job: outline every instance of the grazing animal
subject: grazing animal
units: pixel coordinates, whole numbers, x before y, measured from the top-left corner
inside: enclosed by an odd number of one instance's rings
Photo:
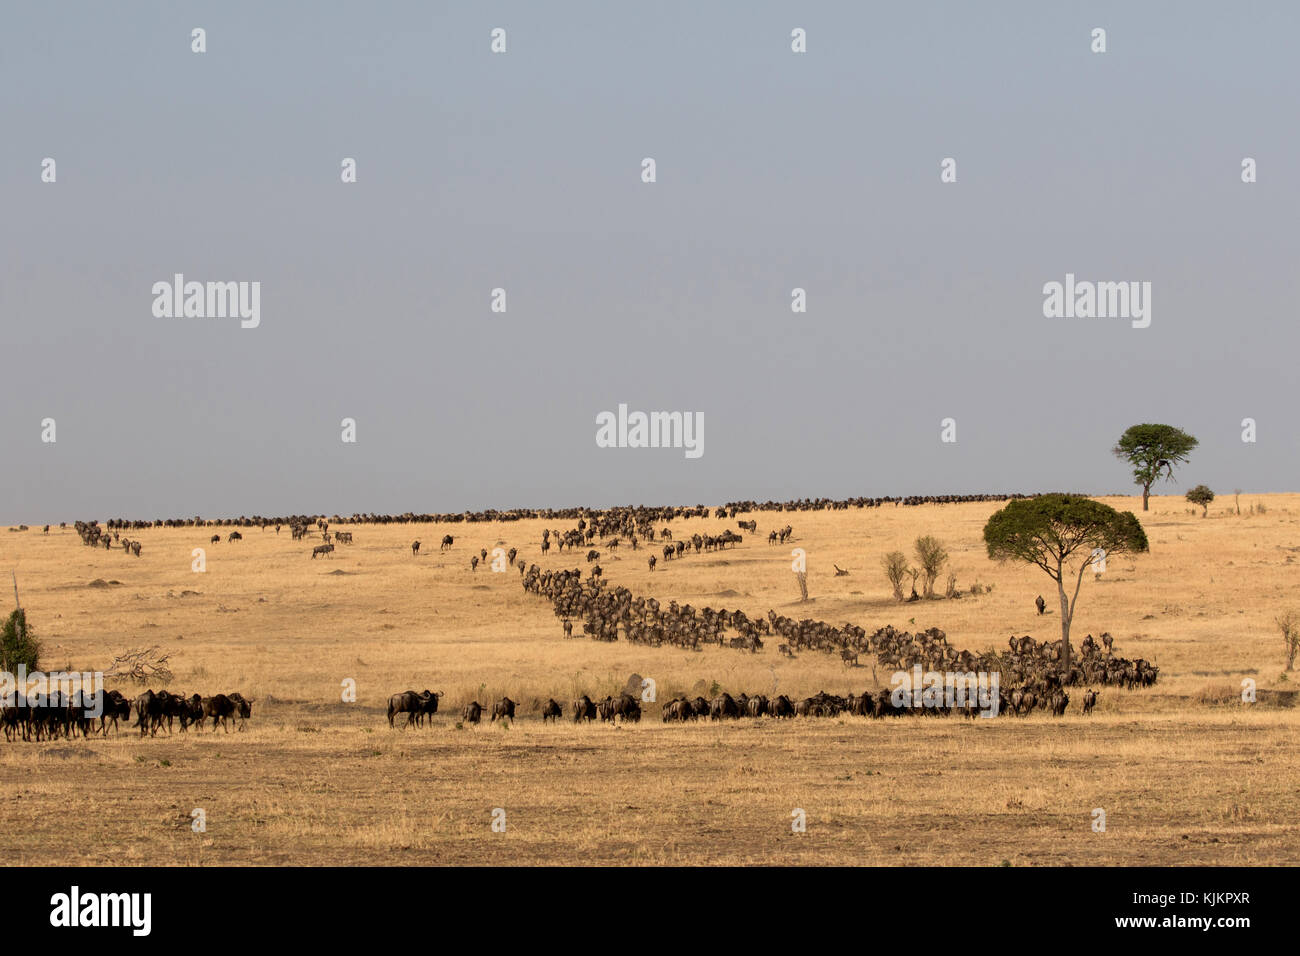
[[[444,550],[453,546],[454,538],[449,534],[445,534],[441,543],[440,550]]]
[[[547,720],[556,721],[562,716],[562,706],[552,698],[548,700],[542,711],[542,717],[544,724]]]
[[[657,563],[655,555],[650,555],[648,561],[650,571],[653,572]]]
[[[420,540],[416,540],[412,543],[411,548],[413,556],[418,556],[420,545]]]
[[[841,569],[836,565],[833,564],[836,576],[848,576],[849,572],[847,570]]]
[[[1035,603],[1036,605],[1038,614],[1043,615],[1046,607],[1046,603],[1043,597],[1040,594],[1036,599]]]
[[[331,543],[313,547],[312,558],[313,560],[319,555],[329,556],[334,550],[335,546]]]
[[[242,535],[239,531],[234,531],[229,534],[228,538],[228,542],[234,542],[232,541],[242,540]]]
[[[597,715],[597,708],[595,704],[586,694],[572,702],[573,714],[573,722],[578,723],[584,721],[593,721]]]
[[[210,542],[212,544],[219,543],[221,539],[219,534],[215,534],[211,537]]]
[[[204,701],[204,715],[212,719],[212,728],[214,732],[219,724],[229,733],[229,720],[237,715],[237,705],[228,695],[218,694]]]
[[[472,724],[477,724],[481,721],[482,706],[476,701],[471,701],[464,709],[462,717],[465,722]]]
[[[844,666],[858,666],[858,652],[845,649],[840,652],[841,661]]]
[[[387,718],[391,729],[395,726],[395,716],[402,713],[406,713],[406,722],[403,728],[410,727],[419,715],[424,703],[419,694],[413,691],[409,691],[390,696],[388,703]]]
[[[480,560],[478,556],[472,556],[471,561],[471,570],[476,571]]]
[[[1084,695],[1082,709],[1084,715],[1089,715],[1095,707],[1098,695],[1090,687]]]
[[[493,723],[499,718],[512,722],[514,718],[517,703],[507,697],[503,697],[493,705],[491,719]]]

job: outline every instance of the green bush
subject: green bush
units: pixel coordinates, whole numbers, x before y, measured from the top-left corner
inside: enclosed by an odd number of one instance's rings
[[[39,661],[41,653],[40,643],[28,627],[24,610],[18,609],[9,615],[0,634],[0,669],[14,674],[20,666],[24,666],[28,672],[39,670]]]

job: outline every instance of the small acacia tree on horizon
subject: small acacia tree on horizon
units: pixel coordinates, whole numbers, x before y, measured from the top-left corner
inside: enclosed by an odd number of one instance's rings
[[[1164,474],[1165,480],[1173,480],[1173,465],[1185,462],[1191,452],[1199,443],[1197,439],[1176,427],[1162,424],[1138,424],[1126,430],[1111,452],[1117,457],[1132,464],[1135,483],[1142,487],[1143,510],[1147,512],[1151,486]]]
[[[1038,497],[1013,501],[990,518],[983,532],[989,558],[1000,561],[1015,560],[1039,566],[1057,583],[1061,609],[1062,663],[1066,669],[1070,666],[1070,629],[1085,571],[1091,564],[1095,549],[1103,550],[1107,557],[1127,553],[1146,553],[1149,549],[1147,537],[1136,516],[1130,512],[1119,512],[1107,505],[1082,496],[1062,494],[1049,494]],[[1071,577],[1074,582],[1073,596],[1067,596],[1066,583]]]
[[[1188,502],[1203,508],[1203,517],[1208,516],[1208,506],[1216,498],[1214,493],[1207,485],[1201,484],[1189,490],[1186,494],[1186,498]]]

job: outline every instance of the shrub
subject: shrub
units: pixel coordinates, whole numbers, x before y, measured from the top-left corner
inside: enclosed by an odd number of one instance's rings
[[[12,612],[6,621],[0,634],[0,669],[14,674],[20,666],[24,666],[28,672],[39,670],[39,660],[41,652],[40,643],[28,626],[24,610],[20,608]]]
[[[924,597],[931,597],[934,592],[934,585],[949,557],[939,540],[931,536],[923,536],[917,538],[914,545],[915,554],[919,566],[925,577],[924,588]]]
[[[906,556],[900,551],[892,551],[882,557],[882,565],[892,589],[893,596],[899,601],[903,601],[905,597],[903,590],[903,582],[909,571]]]

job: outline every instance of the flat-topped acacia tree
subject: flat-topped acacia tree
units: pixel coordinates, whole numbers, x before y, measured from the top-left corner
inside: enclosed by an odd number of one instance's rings
[[[1000,561],[1014,560],[1037,565],[1057,583],[1061,609],[1062,663],[1067,670],[1070,665],[1070,629],[1084,573],[1091,562],[1095,549],[1102,549],[1107,557],[1127,553],[1143,553],[1149,550],[1148,540],[1138,518],[1130,512],[1119,512],[1107,505],[1082,496],[1061,494],[1049,494],[1037,497],[1012,501],[988,520],[983,533],[989,558]],[[1067,597],[1066,584],[1071,576],[1075,582],[1072,597]]]
[[[1137,424],[1127,429],[1112,450],[1113,455],[1132,464],[1135,483],[1142,487],[1143,510],[1147,512],[1151,486],[1163,473],[1166,480],[1173,480],[1173,466],[1184,462],[1199,443],[1196,438],[1176,427],[1162,424]]]

